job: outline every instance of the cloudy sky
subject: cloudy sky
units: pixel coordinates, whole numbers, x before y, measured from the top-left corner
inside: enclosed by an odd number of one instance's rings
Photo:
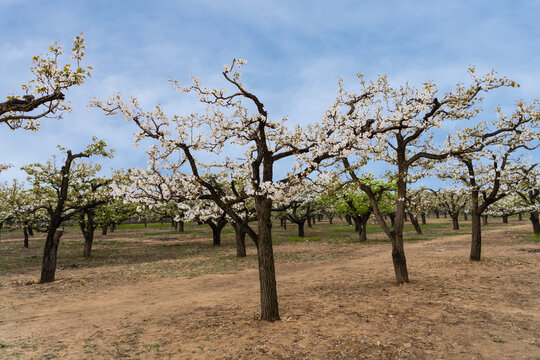
[[[60,120],[44,119],[39,132],[12,131],[6,126],[0,127],[0,163],[11,163],[15,167],[0,174],[0,181],[25,176],[17,169],[24,164],[44,161],[55,153],[58,144],[76,151],[84,148],[93,135],[105,139],[116,151],[116,158],[106,163],[107,167],[145,166],[144,148],[132,147],[134,127],[120,118],[106,118],[97,110],[86,107],[92,97],[105,98],[116,93],[138,97],[145,108],[161,103],[170,114],[190,112],[190,100],[180,98],[166,81],[171,77],[187,84],[191,75],[198,75],[207,85],[224,86],[219,77],[223,65],[235,57],[249,60],[243,76],[248,87],[262,99],[273,118],[288,116],[292,122],[301,124],[315,122],[334,99],[338,77],[343,77],[348,87],[353,87],[356,73],[361,72],[368,78],[374,78],[379,74],[388,74],[393,83],[435,81],[443,90],[458,82],[467,82],[466,68],[473,64],[483,71],[494,69],[521,84],[521,88],[500,90],[486,99],[484,117],[492,116],[494,107],[499,104],[510,111],[515,100],[538,97],[540,90],[540,1],[419,1],[259,1],[255,0],[131,1],[74,1],[0,0],[0,95],[17,94],[21,85],[31,78],[29,70],[32,56],[45,53],[50,44],[56,41],[68,48],[74,36],[83,32],[87,43],[86,63],[94,68],[93,75],[84,85],[66,93],[75,110]]]

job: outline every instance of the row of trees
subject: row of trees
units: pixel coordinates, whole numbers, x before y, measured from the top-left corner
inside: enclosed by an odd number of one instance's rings
[[[468,193],[472,223],[471,260],[481,260],[481,216],[509,194],[514,192],[522,201],[528,201],[531,220],[538,219],[537,173],[534,165],[522,163],[517,159],[523,152],[538,147],[539,110],[537,101],[528,104],[519,100],[512,115],[506,115],[499,108],[491,121],[477,122],[483,94],[502,87],[516,87],[516,83],[493,72],[480,76],[474,68],[468,69],[471,79],[469,85],[457,84],[454,90],[444,93],[428,82],[417,88],[408,85],[393,87],[385,76],[369,82],[359,75],[359,90],[350,92],[340,80],[336,100],[323,115],[321,121],[304,127],[287,128],[287,119],[275,120],[270,117],[264,104],[242,81],[239,69],[246,65],[246,61],[236,59],[221,72],[227,88],[207,88],[194,76],[191,85],[183,86],[177,81],[170,81],[180,94],[194,94],[206,107],[205,111],[170,116],[158,105],[151,111],[144,111],[136,98],[126,100],[119,94],[106,100],[92,100],[91,104],[111,116],[119,113],[137,127],[136,140],[148,139],[154,142],[148,152],[149,164],[147,170],[135,169],[122,176],[130,181],[116,181],[113,193],[129,202],[137,203],[140,211],[160,207],[178,221],[193,220],[209,224],[214,231],[214,242],[219,243],[217,236],[227,220],[234,224],[239,243],[247,235],[257,247],[261,301],[261,320],[279,320],[279,315],[272,242],[272,213],[303,226],[302,218],[309,221],[312,209],[310,203],[321,194],[327,194],[318,201],[332,203],[331,195],[337,198],[335,210],[348,208],[362,239],[367,219],[372,214],[391,241],[393,262],[397,284],[406,283],[409,279],[403,241],[403,230],[407,211],[413,220],[430,206],[409,186],[431,173],[461,184]],[[78,159],[96,155],[110,156],[103,143],[95,142],[85,152],[74,154],[67,150],[67,158],[56,180],[56,200],[48,209],[50,219],[44,255],[42,283],[55,278],[48,265],[54,262],[50,250],[56,253],[60,224],[74,216],[85,214],[84,222],[89,221],[89,211],[99,205],[99,199],[73,207],[67,205],[71,164]],[[37,105],[50,104],[43,116],[62,109],[63,89],[81,83],[88,74],[79,64],[85,43],[78,37],[73,48],[78,69],[72,72],[67,64],[60,72],[56,56],[43,62],[50,65],[46,71],[36,73],[38,91],[56,94],[52,100],[48,98]],[[19,127],[23,118],[29,121],[26,127],[32,129],[35,120],[30,114],[35,98],[11,98],[0,106],[3,122],[14,128]],[[388,181],[380,181],[365,172],[365,165],[378,162],[386,163]],[[35,189],[54,175],[37,176],[46,168],[36,165],[28,169]],[[93,179],[86,183],[88,192],[97,194],[107,181]],[[451,195],[436,191],[432,194],[447,200],[449,213],[460,212],[452,203]],[[295,160],[286,173],[276,173],[287,164],[286,158]],[[457,131],[449,134],[441,127],[453,122]],[[242,155],[231,158],[229,148],[242,149]],[[532,177],[530,182],[522,181],[526,172]],[[442,136],[447,136],[444,142],[434,141]],[[51,54],[62,53],[52,46]],[[326,212],[333,212],[332,206],[326,206]]]

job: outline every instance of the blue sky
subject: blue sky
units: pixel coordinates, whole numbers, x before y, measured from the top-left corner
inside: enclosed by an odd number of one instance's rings
[[[510,111],[516,99],[530,100],[540,94],[540,1],[197,1],[32,1],[0,0],[1,94],[17,93],[20,85],[30,79],[29,67],[33,55],[45,52],[50,43],[57,41],[68,48],[74,36],[83,32],[87,42],[86,63],[94,68],[93,75],[84,85],[66,93],[75,110],[60,120],[45,119],[37,133],[0,127],[0,163],[12,163],[15,167],[0,174],[0,181],[25,176],[17,169],[24,164],[44,161],[55,153],[58,144],[76,151],[85,147],[93,135],[105,139],[116,151],[115,159],[106,162],[106,167],[145,166],[144,148],[132,147],[134,127],[119,118],[106,118],[97,110],[86,107],[91,97],[104,98],[120,91],[124,96],[137,96],[146,108],[161,103],[170,114],[188,112],[192,105],[189,100],[179,97],[166,81],[171,77],[186,83],[191,75],[197,75],[208,85],[223,86],[220,76],[223,64],[235,57],[249,60],[243,75],[246,85],[262,99],[273,118],[289,115],[291,122],[303,124],[316,122],[335,97],[337,78],[344,77],[348,88],[354,87],[354,75],[360,71],[369,78],[388,73],[393,83],[435,81],[442,90],[467,79],[466,66],[473,64],[486,71],[492,68],[521,84],[522,88],[501,90],[486,99],[484,116],[492,116],[494,107],[499,104]]]

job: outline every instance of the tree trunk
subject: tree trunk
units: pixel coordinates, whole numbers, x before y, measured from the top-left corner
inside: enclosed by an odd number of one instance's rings
[[[233,223],[232,224],[232,225],[235,231],[236,245],[236,256],[239,257],[246,257],[246,248],[245,244],[246,232],[239,226]]]
[[[310,229],[312,226],[312,218],[309,216],[307,216],[307,224]]]
[[[102,229],[102,235],[107,235],[108,227],[109,226],[103,226]]]
[[[408,220],[407,217],[407,213],[404,213],[403,217],[403,221],[406,222]]]
[[[356,215],[354,216],[352,216],[353,222],[354,220],[354,225],[355,231],[359,232],[361,229],[360,221],[360,217]]]
[[[359,222],[360,224],[359,234],[359,238],[360,242],[367,242],[367,223],[369,219],[369,215],[365,215],[361,217]]]
[[[184,221],[179,221],[177,222],[178,228],[178,232],[183,232],[185,231],[184,229],[184,225],[185,227]]]
[[[417,216],[416,216],[411,213],[409,213],[409,217],[411,222],[413,225],[415,229],[417,234],[421,235],[422,233],[421,227],[420,226],[418,222]]]
[[[333,224],[333,221],[334,215],[327,215],[329,222],[329,224]]]
[[[89,226],[91,227],[87,228],[83,235],[85,240],[84,255],[85,259],[90,257],[93,243],[94,235],[94,226]]]
[[[488,215],[482,215],[482,225],[488,225]]]
[[[521,221],[523,220],[522,215],[522,213],[518,213],[518,220]]]
[[[408,273],[405,254],[403,244],[403,237],[402,233],[395,232],[394,238],[392,242],[392,256],[395,273],[396,279],[396,284],[409,283]]]
[[[404,250],[403,234],[403,230],[406,213],[405,212],[405,202],[401,199],[406,199],[406,183],[403,178],[398,178],[397,183],[397,198],[395,220],[394,230],[392,232],[392,256],[397,285],[409,282],[408,272],[406,262],[406,258]],[[399,173],[406,173],[401,168]],[[397,159],[401,162],[403,159]]]
[[[391,225],[393,228],[395,225],[395,214],[389,214],[388,216],[390,217]]]
[[[213,240],[213,245],[216,246],[220,246],[221,244],[221,229],[217,226],[213,224],[209,224],[212,230]]]
[[[481,261],[481,227],[480,214],[473,212],[471,213],[472,225],[472,240],[471,247],[470,260],[475,261]]]
[[[458,215],[454,215],[454,216],[451,215],[453,226],[453,230],[459,230],[459,220]]]
[[[46,283],[54,281],[55,277],[56,266],[57,252],[60,239],[64,231],[60,229],[56,228],[57,229],[50,229],[48,232],[45,244],[44,251],[40,283]]]
[[[27,230],[27,227],[25,227],[23,228],[24,238],[24,248],[29,248],[29,234]]]
[[[28,226],[28,230],[29,236],[34,236],[34,234],[33,230],[31,226]]]
[[[467,221],[468,220],[468,216],[466,212],[464,213],[463,214],[464,220]]]
[[[352,226],[352,219],[350,215],[345,215],[345,218],[348,225]]]
[[[502,223],[508,224],[508,217],[507,215],[503,215],[502,218]]]
[[[272,200],[262,197],[256,198],[256,206],[258,222],[258,242],[257,247],[260,285],[261,307],[261,320],[274,321],[280,319],[279,312],[276,283],[275,271],[271,231],[272,225],[271,218]]]
[[[421,217],[422,225],[426,225],[427,224],[426,219],[426,215],[425,213],[421,213]]]
[[[303,237],[305,236],[304,229],[305,221],[302,221],[297,223],[298,227],[298,235],[299,237]]]
[[[434,209],[434,213],[437,219],[441,218],[440,217],[440,212],[437,208],[435,211]]]
[[[147,218],[145,218],[143,219],[144,223],[144,227],[147,228]]]
[[[530,215],[530,219],[532,223],[533,226],[533,230],[535,235],[540,235],[540,225],[539,214],[536,212],[531,212]]]

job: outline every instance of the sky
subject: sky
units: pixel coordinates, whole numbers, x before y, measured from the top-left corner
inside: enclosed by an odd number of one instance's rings
[[[106,168],[144,167],[146,163],[145,144],[136,149],[132,144],[135,126],[118,117],[106,117],[97,109],[88,108],[90,98],[105,98],[119,92],[125,97],[136,96],[147,110],[160,103],[169,114],[187,114],[195,107],[194,100],[181,97],[169,86],[168,79],[173,78],[186,85],[194,74],[209,86],[224,87],[221,77],[222,66],[235,58],[247,59],[248,64],[243,73],[244,83],[263,101],[272,119],[287,116],[292,124],[316,123],[335,98],[338,78],[344,78],[347,89],[355,88],[355,74],[362,72],[369,80],[385,73],[396,86],[407,82],[418,85],[425,81],[434,81],[442,91],[467,80],[466,67],[475,64],[483,72],[493,69],[521,84],[520,89],[503,89],[487,96],[481,116],[491,118],[497,105],[510,112],[516,100],[537,98],[540,91],[540,1],[295,1],[219,0],[167,1],[81,1],[0,0],[0,96],[20,93],[20,85],[31,79],[30,67],[32,55],[45,54],[49,45],[56,41],[68,49],[74,37],[83,32],[87,47],[85,63],[93,67],[92,76],[83,86],[69,89],[66,95],[74,110],[60,119],[44,119],[38,132],[11,129],[0,125],[0,162],[13,164],[12,168],[0,174],[0,181],[26,177],[18,168],[26,164],[45,161],[57,152],[57,144],[76,151],[83,150],[95,135],[116,150],[115,158],[104,162]]]

